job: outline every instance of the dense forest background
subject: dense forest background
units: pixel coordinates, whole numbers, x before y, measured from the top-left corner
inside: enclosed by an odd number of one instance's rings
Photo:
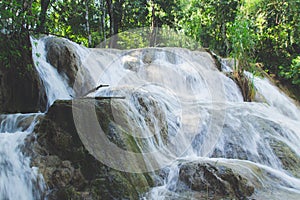
[[[49,34],[61,36],[89,47],[97,47],[101,43],[101,47],[122,48],[131,48],[151,46],[179,46],[193,49],[202,47],[207,48],[224,57],[231,57],[239,60],[238,70],[249,70],[256,73],[266,72],[284,85],[288,86],[293,93],[300,96],[300,4],[300,0],[171,0],[167,1],[163,0],[1,0],[0,5],[0,30],[1,34],[0,67],[11,67],[14,60],[23,59],[25,51],[31,51],[30,42],[23,42],[30,36],[38,36],[42,34]],[[26,63],[24,66],[29,70],[32,66]]]

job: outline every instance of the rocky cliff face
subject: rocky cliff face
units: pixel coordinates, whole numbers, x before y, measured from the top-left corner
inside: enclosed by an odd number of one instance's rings
[[[39,123],[35,130],[36,137],[31,136],[31,141],[35,140],[35,144],[31,143],[35,153],[31,153],[33,166],[38,166],[40,171],[43,175],[49,190],[48,199],[138,199],[140,194],[146,191],[154,184],[149,174],[135,174],[118,171],[106,166],[92,156],[85,148],[80,139],[74,124],[72,113],[72,101],[57,101],[51,107],[45,116],[41,118]],[[110,100],[96,100],[95,105],[97,114],[104,128],[111,122],[112,116],[110,108]],[[115,142],[125,148],[130,148],[131,144],[125,140],[121,139],[123,136],[114,132],[119,127],[114,127],[106,132]],[[92,101],[90,100],[82,100],[85,101]],[[114,125],[110,124],[110,127]]]

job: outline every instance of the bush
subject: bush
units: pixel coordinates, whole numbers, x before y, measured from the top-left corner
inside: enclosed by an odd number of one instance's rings
[[[300,56],[297,56],[296,58],[292,60],[292,64],[290,66],[286,67],[281,66],[279,67],[280,71],[280,76],[281,76],[286,79],[291,81],[294,85],[296,85],[300,86]]]

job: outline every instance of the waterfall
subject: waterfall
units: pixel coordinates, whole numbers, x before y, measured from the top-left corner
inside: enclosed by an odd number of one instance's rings
[[[102,89],[90,96],[125,96],[126,100],[122,102],[115,102],[122,113],[127,113],[130,126],[128,131],[138,138],[146,138],[146,144],[137,139],[143,152],[160,151],[153,158],[146,153],[143,154],[145,162],[151,162],[144,168],[149,171],[163,168],[167,173],[159,185],[143,196],[147,199],[181,199],[185,196],[180,191],[180,182],[178,173],[183,162],[217,162],[221,165],[225,165],[247,177],[259,189],[253,194],[253,198],[266,198],[281,199],[287,196],[291,199],[298,199],[300,195],[300,188],[299,171],[289,168],[279,152],[285,150],[292,153],[298,160],[300,155],[299,108],[286,95],[281,92],[266,79],[252,76],[249,72],[245,73],[252,79],[257,92],[265,101],[249,103],[244,102],[240,90],[233,81],[222,73],[216,70],[212,60],[203,52],[191,52],[180,49],[159,49],[159,48],[127,51],[113,55],[109,51],[101,50],[94,50],[85,60],[85,67],[89,68],[91,64],[98,75],[98,83],[106,83],[113,87],[106,89]],[[168,128],[168,140],[171,144],[166,146],[161,135],[164,124],[159,120],[165,120]],[[153,140],[153,135],[158,136],[158,141]],[[118,119],[118,109],[115,113],[115,119]],[[162,115],[157,114],[157,110],[162,111]],[[192,194],[189,198],[197,196],[197,194]],[[264,173],[260,173],[256,169],[260,169]]]
[[[4,199],[13,200],[17,199],[24,200],[43,199],[46,188],[42,175],[39,172],[37,167],[30,167],[30,157],[24,155],[22,148],[24,147],[24,140],[32,133],[37,122],[37,117],[42,113],[33,113],[31,114],[18,114],[0,115],[0,193],[0,199]],[[56,69],[47,62],[44,41],[31,38],[33,53],[32,53],[36,68],[44,85],[48,100],[47,109],[57,99],[70,99],[70,97],[73,93],[72,89],[67,84],[65,77],[59,74]]]
[[[126,113],[129,128],[125,126],[126,131],[134,136],[142,152],[143,160],[146,164],[134,172],[161,170],[166,174],[162,177],[158,175],[159,183],[146,194],[141,195],[145,199],[192,199],[202,195],[194,191],[187,195],[183,190],[187,188],[180,178],[181,166],[185,164],[198,163],[211,163],[221,167],[225,166],[244,176],[256,189],[251,197],[261,199],[282,199],[287,197],[291,199],[300,199],[300,183],[299,174],[300,154],[299,109],[292,100],[265,78],[254,77],[251,73],[244,72],[253,82],[261,101],[257,102],[243,102],[243,98],[239,88],[232,80],[216,69],[214,62],[206,52],[194,52],[177,48],[150,48],[124,51],[94,49],[83,56],[83,67],[91,73],[94,86],[104,83],[109,84],[111,88],[102,88],[88,96],[124,96],[126,100],[112,100],[112,105],[115,121],[124,127],[124,122],[118,121],[120,113]],[[102,162],[116,169],[128,171],[132,170],[132,165],[125,162]],[[127,161],[141,159],[125,153],[121,155],[126,157]],[[81,46],[75,45],[79,55],[84,50]],[[115,159],[119,161],[123,159],[115,153]],[[230,73],[230,68],[226,66],[225,70]],[[290,166],[296,159],[298,163]],[[121,152],[111,149],[110,152]],[[285,160],[285,155],[290,157]]]
[[[23,200],[36,199],[40,199],[43,197],[41,195],[45,188],[42,176],[38,172],[38,168],[30,166],[30,158],[24,156],[20,149],[21,149],[25,139],[28,134],[32,133],[34,127],[36,123],[36,117],[40,114],[11,114],[9,115],[0,115],[0,139],[1,143],[0,148],[0,195],[0,199],[18,199]]]
[[[67,83],[66,77],[63,77],[63,75],[59,74],[57,70],[47,62],[46,54],[45,43],[43,39],[39,40],[32,38],[31,37],[31,42],[33,50],[32,49],[32,54],[34,62],[35,62],[35,66],[44,85],[48,101],[47,108],[47,110],[50,105],[52,105],[55,100],[60,99],[70,99],[73,94],[72,88],[69,87]]]
[[[199,170],[199,166],[212,167],[217,178],[217,171],[227,169],[245,179],[255,189],[250,198],[259,199],[300,199],[300,178],[299,173],[300,155],[299,108],[284,94],[267,79],[252,76],[252,74],[245,72],[252,79],[260,100],[259,102],[244,102],[239,87],[223,73],[216,69],[214,60],[207,52],[186,50],[179,48],[151,48],[127,50],[123,51],[110,49],[88,49],[71,42],[66,43],[73,46],[82,63],[79,67],[74,85],[69,85],[67,74],[59,73],[56,68],[47,62],[44,37],[38,40],[32,38],[33,57],[48,98],[48,108],[56,99],[69,99],[77,95],[81,97],[83,91],[88,91],[102,84],[107,84],[111,87],[101,88],[87,95],[87,97],[125,97],[121,99],[111,99],[111,106],[114,122],[119,125],[129,134],[133,136],[141,154],[123,151],[101,141],[98,141],[106,155],[99,156],[100,161],[112,168],[132,173],[154,172],[155,186],[146,193],[140,195],[142,199],[190,199],[213,198],[213,194],[209,189],[209,180],[204,181],[207,185],[207,193],[203,194],[190,186],[188,181],[198,181],[183,178],[187,169]],[[25,115],[0,115],[1,159],[1,169],[0,192],[2,199],[39,199],[39,191],[43,190],[42,179],[35,168],[30,168],[29,159],[21,154],[20,149],[25,137],[32,132],[35,122],[34,117],[39,114]],[[81,111],[80,115],[85,119],[89,119],[95,115]],[[86,148],[92,152],[88,145],[82,140]],[[12,188],[18,188],[19,193],[13,192]],[[222,66],[229,73],[231,68]],[[32,123],[26,122],[28,118],[32,118]],[[197,171],[193,175],[201,177]],[[87,142],[95,142],[85,138]],[[90,123],[85,126],[91,128]]]

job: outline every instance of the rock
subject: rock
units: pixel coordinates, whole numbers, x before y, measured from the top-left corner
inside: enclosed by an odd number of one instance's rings
[[[50,64],[56,68],[60,74],[67,77],[70,88],[71,86],[75,91],[75,93],[79,96],[85,93],[90,89],[93,88],[93,84],[83,80],[92,80],[88,74],[81,65],[82,65],[81,59],[76,50],[74,44],[62,38],[52,37],[48,37],[45,42],[45,46],[47,54],[47,60]],[[76,79],[77,81],[76,86],[74,86]]]
[[[279,140],[274,139],[276,138],[271,138],[269,144],[270,142],[270,145],[276,155],[280,160],[283,166],[283,168],[295,176],[295,177],[300,178],[300,157],[285,143]]]
[[[48,199],[138,199],[140,195],[153,185],[152,179],[149,174],[138,174],[122,172],[111,168],[105,165],[93,157],[87,150],[80,139],[75,126],[72,114],[72,101],[61,100],[55,102],[50,108],[47,113],[36,127],[35,132],[37,136],[34,145],[34,152],[32,158],[32,166],[37,166],[43,175],[49,189]],[[134,141],[127,138],[121,133],[119,128],[112,121],[113,117],[111,111],[110,100],[95,100],[96,111],[99,121],[108,138],[120,147],[126,149],[138,152],[138,148]],[[95,101],[91,100],[83,99],[82,101]]]
[[[47,60],[52,66],[56,67],[59,73],[64,73],[69,79],[70,86],[71,85],[73,85],[75,80],[77,71],[81,64],[80,58],[79,57],[75,50],[73,45],[68,41],[64,39],[55,37],[49,37],[51,38],[47,38],[45,42],[45,46],[47,54]]]
[[[177,184],[177,190],[186,190],[186,187],[181,186],[183,185],[187,186],[191,190],[197,192],[201,196],[216,199],[226,198],[235,199],[245,199],[250,196],[254,193],[254,187],[247,179],[240,175],[236,173],[231,169],[223,165],[208,163],[194,162],[188,162],[190,163],[185,163],[180,167],[179,176],[179,181]]]
[[[176,64],[177,62],[177,56],[182,56],[175,53],[175,51],[170,48],[161,49],[159,48],[147,48],[142,50],[142,60],[144,64],[151,64],[155,59],[159,59],[162,57],[167,61],[172,64]]]
[[[1,34],[1,38],[5,38],[4,40],[0,39],[0,54],[6,56],[4,58],[0,60],[0,112],[3,113],[31,113],[45,110],[47,102],[45,92],[43,88],[42,83],[39,77],[38,73],[34,67],[34,63],[32,58],[31,45],[29,35],[29,33],[24,32],[23,34],[8,38],[8,36]],[[20,54],[20,56],[15,55],[16,52]],[[6,57],[7,52],[9,53]]]

